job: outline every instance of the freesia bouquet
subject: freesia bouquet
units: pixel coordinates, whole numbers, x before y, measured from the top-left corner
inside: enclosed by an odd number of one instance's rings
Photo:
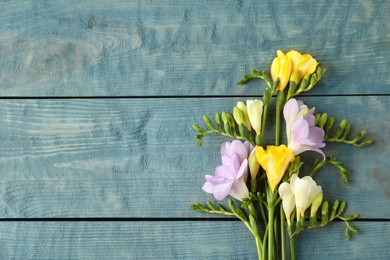
[[[351,125],[344,119],[337,125],[334,118],[325,114],[315,114],[315,110],[294,97],[313,88],[325,73],[325,69],[318,66],[318,62],[309,54],[303,54],[292,50],[285,54],[281,51],[277,51],[277,57],[273,60],[270,71],[272,81],[267,71],[254,70],[237,83],[242,84],[253,79],[262,79],[266,85],[262,100],[247,100],[246,103],[239,101],[230,113],[224,112],[215,114],[215,122],[206,116],[203,117],[206,127],[193,124],[193,128],[199,133],[195,137],[199,139],[198,144],[202,144],[203,136],[215,133],[234,139],[230,142],[224,142],[220,148],[222,165],[216,167],[214,175],[205,175],[206,181],[202,188],[206,192],[212,194],[216,200],[224,200],[228,195],[228,208],[208,201],[207,205],[195,204],[191,206],[192,210],[238,217],[254,236],[259,259],[286,259],[289,251],[290,259],[295,259],[294,246],[294,238],[304,230],[321,227],[336,219],[344,221],[346,225],[345,236],[349,240],[349,231],[358,232],[349,222],[359,215],[342,216],[347,202],[335,200],[330,207],[328,202],[323,200],[323,190],[312,177],[326,164],[334,165],[338,170],[343,181],[348,184],[348,172],[343,163],[332,156],[326,156],[321,149],[329,142],[337,142],[362,147],[370,145],[373,140],[362,140],[366,132],[362,131],[352,138],[350,135]],[[308,172],[300,172],[303,162],[298,155],[306,151],[314,151],[321,155],[315,160]],[[275,105],[275,133],[266,133],[266,125],[270,104]],[[281,144],[281,120],[282,114],[285,122],[286,144]],[[265,144],[265,135],[273,135],[275,140],[274,144]],[[240,202],[240,207],[235,206]]]

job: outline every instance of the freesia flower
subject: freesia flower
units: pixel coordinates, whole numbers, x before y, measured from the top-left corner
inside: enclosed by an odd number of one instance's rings
[[[279,194],[282,199],[283,206],[286,216],[287,221],[289,222],[291,213],[295,206],[297,210],[297,220],[304,216],[305,211],[312,203],[314,199],[318,194],[322,193],[322,189],[310,176],[306,176],[301,179],[294,173],[291,178],[290,183],[285,182],[280,185],[279,190]]]
[[[291,223],[291,214],[295,208],[295,197],[293,192],[292,191],[290,184],[286,182],[283,182],[279,187],[278,191],[280,196],[282,200],[282,204],[285,214],[288,225],[292,224]]]
[[[278,78],[280,79],[279,84],[277,88],[277,90],[282,91],[284,90],[288,83],[291,75],[291,68],[292,64],[291,63],[291,59],[282,52],[282,51],[278,50],[277,52],[277,56],[273,61],[271,67],[271,76],[273,81],[274,81]]]
[[[297,155],[305,151],[310,150],[317,152],[323,155],[325,160],[325,155],[319,148],[325,147],[325,143],[323,143],[325,133],[323,129],[315,126],[314,108],[310,109],[300,101],[295,100],[297,99],[290,99],[285,105],[283,110],[283,114],[286,122],[286,129],[288,144],[288,148],[294,151],[294,154]]]
[[[228,159],[231,158],[235,153],[239,158],[240,165],[245,159],[247,159],[249,155],[249,154],[253,147],[247,140],[243,144],[241,141],[237,140],[233,140],[232,142],[226,142],[222,143],[220,152],[221,152],[222,161],[222,165],[230,165],[227,163],[231,160]]]
[[[266,172],[267,177],[272,193],[281,180],[284,174],[288,168],[290,163],[294,161],[295,157],[294,156],[294,152],[288,148],[284,144],[279,146],[267,146],[267,149],[265,150],[260,146],[256,146],[256,157],[259,163]]]
[[[316,184],[316,183],[310,176],[306,176],[301,179],[294,173],[291,179],[290,184],[292,189],[295,196],[295,200],[297,211],[297,219],[304,216],[305,211],[311,204],[316,196],[320,193],[322,193],[322,187]]]
[[[248,114],[249,119],[253,129],[255,130],[257,135],[259,135],[261,130],[262,113],[263,109],[263,102],[260,100],[256,100],[258,99],[254,100],[248,100],[246,101]]]
[[[246,182],[248,171],[248,158],[250,151],[253,147],[249,142],[243,143],[235,139],[233,142],[224,142],[221,147],[222,165],[216,167],[214,176],[209,175],[205,175],[206,181],[202,188],[205,192],[213,194],[216,200],[223,200],[225,197],[229,195],[241,201],[244,198],[248,197],[249,193]]]
[[[292,50],[285,54],[279,50],[277,52],[277,57],[273,61],[271,67],[271,76],[274,82],[277,78],[281,79],[277,88],[279,91],[283,91],[289,82],[290,81],[294,81],[298,84],[306,75],[310,75],[314,73],[318,64],[318,62],[309,54],[302,54],[294,50]]]
[[[307,74],[311,74],[310,75],[314,73],[318,64],[318,63],[310,54],[306,54],[302,55],[302,54],[294,50],[290,50],[286,55],[291,61],[291,76],[295,73],[294,77],[294,81],[298,84]]]

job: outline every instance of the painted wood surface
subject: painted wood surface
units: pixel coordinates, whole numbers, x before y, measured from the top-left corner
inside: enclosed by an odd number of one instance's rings
[[[354,127],[353,134],[365,128],[375,145],[362,149],[336,144],[328,144],[324,151],[345,162],[351,171],[349,184],[344,186],[335,169],[329,167],[318,175],[327,200],[341,199],[348,202],[347,213],[360,213],[359,221],[352,221],[361,233],[345,242],[343,222],[332,223],[323,229],[303,233],[295,242],[299,259],[390,259],[390,206],[389,144],[390,116],[390,1],[385,1],[257,1],[253,0],[183,1],[156,0],[134,1],[117,0],[109,1],[0,1],[0,259],[157,259],[255,259],[255,250],[252,237],[241,223],[231,219],[190,211],[190,204],[213,199],[201,190],[205,174],[210,174],[219,163],[219,147],[224,138],[205,138],[203,146],[197,148],[191,123],[202,123],[202,116],[230,110],[238,102],[261,94],[264,85],[255,81],[241,87],[235,83],[254,68],[268,70],[277,49],[285,51],[292,49],[313,54],[328,70],[318,86],[301,99],[321,113],[326,112],[339,119],[347,118]]]
[[[216,112],[231,109],[240,98],[210,98],[200,101],[196,98],[168,99],[113,99],[1,100],[0,105],[0,136],[3,149],[0,153],[1,166],[0,170],[1,214],[5,217],[210,217],[188,210],[189,204],[206,201],[213,198],[201,191],[205,174],[212,174],[214,168],[220,164],[219,148],[224,138],[205,138],[203,147],[196,148],[197,140],[192,137],[197,133],[191,127],[192,123],[202,123],[202,115],[207,114],[211,116]],[[375,138],[376,143],[371,147],[360,149],[351,146],[330,144],[324,151],[345,162],[351,170],[349,185],[344,185],[335,169],[329,168],[318,176],[325,187],[325,198],[347,200],[352,213],[359,212],[362,218],[389,218],[390,208],[386,207],[377,212],[389,199],[390,182],[387,170],[389,166],[389,136],[383,129],[389,129],[390,116],[387,112],[390,108],[389,97],[339,97],[325,98],[313,97],[304,99],[309,106],[316,106],[319,113],[326,110],[328,114],[340,119],[347,117],[353,125],[358,126],[353,133],[365,129],[369,132],[368,137]],[[371,115],[383,115],[380,119]]]
[[[1,231],[0,255],[2,259],[127,259],[179,259],[256,259],[256,254],[253,250],[254,242],[246,237],[249,233],[241,222],[235,221],[192,221],[166,222],[162,221],[148,222],[98,222],[0,222]],[[371,241],[387,241],[390,233],[390,227],[389,223],[374,222],[376,223],[359,222],[354,225],[360,230],[362,234],[354,237],[352,241],[346,241],[343,233],[345,224],[339,223],[325,227],[320,232],[314,230],[297,237],[296,242],[297,259],[344,259],[349,260],[362,259],[370,254],[371,259],[386,259],[390,254],[390,248]]]
[[[254,88],[237,87],[235,83],[253,68],[268,69],[277,49],[286,51],[290,49],[311,53],[329,70],[321,88],[314,90],[311,94],[389,94],[390,81],[388,75],[390,64],[389,46],[390,42],[390,1],[343,1],[288,1],[282,2],[249,0],[241,1],[189,1],[150,0],[146,1],[40,1],[0,1],[0,96],[119,96],[226,95],[259,94]]]

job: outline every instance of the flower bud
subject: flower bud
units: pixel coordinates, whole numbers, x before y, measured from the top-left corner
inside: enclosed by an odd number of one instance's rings
[[[282,51],[278,50],[277,52],[277,56],[273,61],[271,67],[271,76],[274,83],[277,78],[280,80],[278,85],[277,90],[282,91],[284,90],[288,83],[290,78],[291,72],[291,61],[289,57],[285,55]]]
[[[295,70],[292,74],[290,78],[291,83],[292,82],[296,82],[294,83],[298,84],[300,80],[299,74],[299,71],[297,70]]]
[[[239,111],[234,112],[233,114],[235,119],[238,124],[238,125],[243,124],[245,125],[248,130],[251,130],[251,126],[250,121],[248,115],[248,110],[246,104],[241,101],[239,101],[234,109]],[[234,113],[240,114],[239,115],[240,119],[240,123],[239,121],[237,121],[236,117]]]
[[[247,100],[246,103],[249,120],[253,129],[255,130],[257,135],[260,135],[261,129],[261,124],[263,108],[263,102],[260,100]]]
[[[243,116],[241,111],[238,107],[234,107],[233,112],[233,116],[235,120],[238,125],[242,125],[244,123],[243,120]]]
[[[311,206],[310,212],[310,216],[312,217],[316,216],[316,214],[318,210],[321,205],[323,198],[323,193],[319,193],[314,199]]]
[[[258,173],[260,166],[260,165],[257,160],[256,155],[256,148],[253,148],[251,152],[248,159],[249,167],[251,178],[253,180],[255,179]]]

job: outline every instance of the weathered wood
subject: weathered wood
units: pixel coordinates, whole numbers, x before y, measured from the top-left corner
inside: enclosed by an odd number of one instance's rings
[[[0,222],[0,250],[0,258],[5,259],[145,259],[208,259],[256,259],[256,251],[252,236],[242,223],[234,221],[168,222],[161,221],[151,222],[138,222]],[[360,259],[370,256],[370,259],[387,259],[390,255],[390,250],[388,246],[382,246],[389,243],[390,226],[388,222],[363,222],[353,223],[362,233],[354,236],[347,242],[344,237],[344,224],[339,222],[331,224],[319,230],[304,231],[296,240],[296,259]]]
[[[344,224],[340,222],[300,235],[296,241],[297,259],[390,259],[389,239],[390,193],[389,161],[390,95],[390,1],[285,1],[281,2],[248,0],[238,1],[182,1],[160,0],[128,1],[49,1],[0,1],[0,97],[16,97],[0,100],[0,217],[10,219],[0,222],[0,259],[255,259],[254,240],[241,222],[227,219],[197,221],[195,219],[221,217],[191,211],[188,205],[213,199],[201,190],[205,174],[211,174],[220,161],[219,147],[224,138],[205,138],[203,147],[197,148],[191,123],[201,123],[203,113],[213,117],[215,112],[231,109],[238,100],[237,96],[261,95],[264,84],[254,81],[239,87],[235,83],[254,68],[268,70],[277,49],[285,51],[292,49],[313,54],[328,71],[317,87],[304,99],[309,105],[340,119],[346,117],[355,127],[353,133],[365,128],[376,143],[369,148],[359,149],[344,145],[328,144],[324,151],[345,162],[351,171],[349,185],[344,185],[333,168],[329,167],[317,175],[327,200],[339,199],[348,201],[347,213],[360,213],[360,221],[352,223],[362,233],[344,241]],[[62,99],[24,99],[19,97],[66,97]],[[125,99],[94,98],[98,97],[131,96]],[[106,221],[101,218],[129,218]],[[75,99],[71,97],[91,97],[91,99]],[[40,217],[42,221],[25,221]],[[63,218],[57,222],[50,218]]]
[[[220,163],[219,148],[225,137],[205,138],[203,147],[197,148],[191,123],[202,123],[202,114],[213,116],[215,112],[230,110],[239,99],[235,98],[166,98],[134,99],[48,99],[0,100],[0,138],[1,142],[0,159],[0,217],[174,217],[215,217],[189,210],[190,204],[213,199],[201,190],[205,174],[212,174],[215,167]],[[344,185],[333,167],[329,167],[317,175],[324,188],[325,198],[331,201],[335,199],[348,200],[348,213],[360,213],[362,218],[389,218],[390,208],[382,206],[388,204],[390,185],[388,173],[389,163],[389,145],[390,99],[386,97],[368,97],[337,97],[327,98],[315,97],[303,99],[310,107],[315,106],[319,112],[326,112],[340,120],[345,117],[354,126],[353,133],[366,128],[369,138],[376,140],[373,146],[361,149],[341,144],[330,144],[324,151],[346,162],[351,171],[349,185]]]
[[[171,1],[167,0],[135,1],[40,1],[1,1],[0,9],[0,96],[106,96],[225,95],[258,94],[256,82],[250,87],[237,87],[235,83],[253,68],[268,69],[277,49],[287,51],[291,49],[312,53],[328,70],[321,87],[313,90],[312,94],[389,94],[390,40],[390,1],[384,1],[300,1],[277,3],[270,1],[247,0],[243,1]]]

